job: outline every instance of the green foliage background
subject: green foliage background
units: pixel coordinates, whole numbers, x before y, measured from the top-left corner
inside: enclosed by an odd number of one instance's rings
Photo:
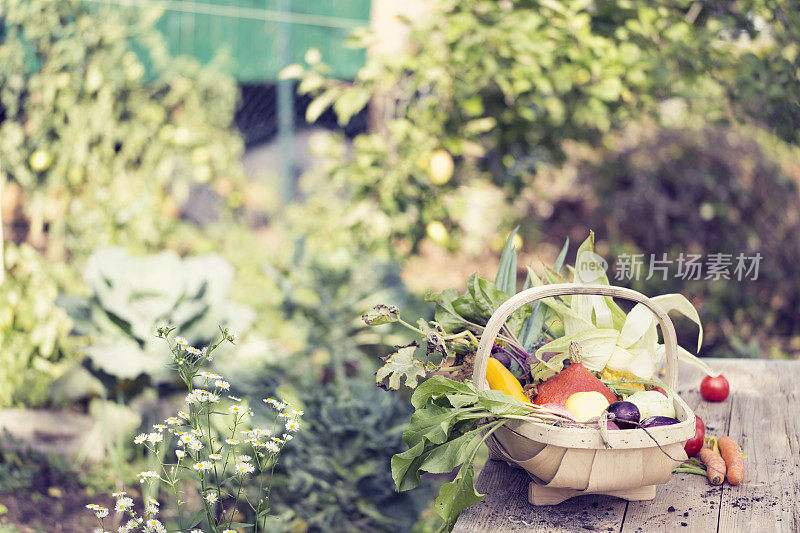
[[[388,56],[372,55],[353,83],[331,79],[315,53],[283,74],[299,79],[298,93],[315,97],[306,113],[312,122],[331,106],[343,125],[369,104],[375,127],[349,141],[338,135],[315,136],[312,145],[318,163],[300,182],[301,201],[278,209],[270,202],[255,203],[241,170],[242,140],[231,128],[237,97],[236,81],[224,74],[224,60],[205,66],[188,59],[170,57],[153,26],[158,10],[114,8],[79,1],[7,0],[0,4],[4,29],[0,38],[0,164],[5,260],[0,311],[0,361],[4,367],[0,405],[49,403],[50,383],[83,360],[69,317],[54,303],[59,292],[81,297],[91,308],[78,329],[107,343],[148,344],[98,317],[113,315],[98,296],[102,275],[86,286],[80,276],[93,250],[122,245],[133,255],[172,249],[183,257],[217,252],[235,268],[229,297],[255,311],[246,356],[219,362],[225,376],[240,376],[243,392],[277,391],[304,403],[310,422],[282,471],[281,514],[301,531],[343,525],[396,532],[396,516],[416,517],[426,498],[393,495],[387,469],[404,417],[403,401],[355,382],[374,382],[375,355],[408,341],[381,330],[365,331],[358,317],[373,305],[392,302],[414,317],[426,313],[403,280],[411,261],[428,261],[430,249],[443,258],[423,284],[489,256],[520,219],[526,250],[558,249],[567,234],[578,241],[590,226],[598,232],[599,253],[760,252],[766,257],[762,281],[748,285],[645,282],[636,286],[648,293],[683,292],[699,302],[707,337],[718,354],[800,353],[796,234],[800,227],[800,170],[797,153],[800,91],[800,11],[796,2],[772,0],[692,1],[440,0],[424,20],[413,22],[409,51]],[[198,306],[229,306],[227,290],[224,298],[197,297]],[[191,205],[196,190],[211,193],[211,205]],[[249,210],[270,221],[266,227],[252,227]],[[117,297],[120,307],[139,305],[136,298]],[[178,271],[145,273],[173,280]],[[125,280],[111,275],[108,286],[120,288]],[[189,221],[188,214],[199,212],[202,226]],[[371,36],[361,32],[356,44],[367,45]],[[111,397],[120,390],[114,382],[104,391]]]

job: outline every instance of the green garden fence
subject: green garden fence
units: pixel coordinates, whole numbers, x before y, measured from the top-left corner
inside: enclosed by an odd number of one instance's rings
[[[157,26],[164,36],[172,53],[176,55],[190,55],[206,63],[221,51],[226,50],[232,57],[235,77],[242,83],[274,82],[282,67],[289,63],[300,62],[309,48],[316,47],[322,52],[323,59],[330,67],[334,76],[343,79],[352,79],[365,60],[365,51],[347,48],[346,41],[352,29],[369,25],[371,0],[168,0],[160,2],[151,2],[163,7],[165,11]],[[142,6],[150,4],[149,0],[84,0],[91,3],[127,6]]]

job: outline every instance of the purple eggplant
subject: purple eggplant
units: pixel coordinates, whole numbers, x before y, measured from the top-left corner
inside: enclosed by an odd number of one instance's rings
[[[661,416],[654,416],[647,418],[641,422],[640,427],[644,427],[646,428],[663,426],[675,424],[679,422],[677,419],[669,417]]]
[[[623,401],[618,401],[610,404],[606,409],[609,414],[609,420],[613,420],[616,425],[621,429],[632,429],[637,427],[640,419],[640,412],[637,406],[631,402]]]

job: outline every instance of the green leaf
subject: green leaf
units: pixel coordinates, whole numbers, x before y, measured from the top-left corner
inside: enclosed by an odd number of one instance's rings
[[[553,269],[556,273],[560,273],[567,255],[569,246],[569,238],[567,238],[555,262]]]
[[[439,494],[434,503],[435,509],[444,522],[443,529],[447,531],[451,531],[458,517],[463,510],[483,500],[485,495],[478,493],[475,487],[474,480],[474,468],[472,464],[462,466],[454,481],[447,483],[440,488]]]
[[[513,241],[520,227],[516,226],[509,235],[506,243],[501,255],[495,282],[496,287],[508,294],[512,295],[516,293],[517,251]]]
[[[410,421],[406,429],[403,433],[403,440],[409,447],[413,447],[424,439],[434,444],[440,444],[446,441],[451,429],[454,424],[460,420],[458,417],[463,416],[463,411],[449,407],[441,407],[434,404],[431,404],[421,409],[417,409],[412,416]]]
[[[595,96],[601,100],[609,102],[617,100],[622,92],[623,86],[621,80],[616,77],[611,78],[607,78],[600,81],[590,88],[590,92]]]
[[[466,394],[477,394],[477,389],[471,382],[461,382],[455,381],[440,375],[435,375],[430,378],[417,387],[412,395],[411,402],[412,406],[416,409],[420,409],[432,399],[446,395],[455,393]]]
[[[434,316],[435,321],[448,333],[452,333],[458,331],[463,330],[466,324],[463,316],[455,309],[453,304],[459,297],[458,293],[453,289],[447,289],[439,293],[433,293],[429,294],[425,297],[426,302],[433,302],[436,304]]]
[[[701,370],[710,376],[715,377],[721,374],[714,370],[704,361],[689,352],[678,345],[678,356],[679,360],[683,361]]]
[[[370,90],[364,87],[354,86],[344,91],[338,99],[334,102],[333,107],[338,119],[338,124],[343,127],[347,126],[353,116],[362,110],[369,101],[371,96]]]
[[[189,520],[186,527],[190,529],[198,525],[206,516],[205,509],[201,509],[196,511]]]
[[[470,454],[475,446],[470,446],[483,428],[479,427],[461,435],[461,436],[435,447],[426,452],[424,459],[418,469],[431,473],[449,473],[469,459]],[[476,419],[475,424],[480,424]]]
[[[393,305],[388,305],[380,304],[373,307],[373,312],[362,315],[362,320],[369,326],[375,326],[399,321],[399,311],[397,307]]]
[[[698,352],[702,346],[703,334],[703,330],[700,318],[696,309],[687,298],[680,294],[667,294],[653,297],[652,300],[656,303],[667,313],[677,311],[694,322],[699,327],[697,349]]]
[[[306,120],[310,123],[315,122],[322,114],[326,110],[334,103],[340,92],[338,88],[329,88],[314,99],[309,105],[306,111]]]
[[[588,369],[594,371],[601,371],[606,365],[613,352],[619,337],[619,331],[612,329],[600,329],[592,327],[592,329],[571,335],[561,337],[543,346],[536,351],[536,355],[540,360],[543,352],[552,352],[556,354],[566,354],[569,350],[570,343],[574,340],[580,343],[582,348],[582,364]],[[561,365],[552,365],[551,361],[539,363],[556,372],[561,371]]]
[[[530,408],[526,406],[511,396],[502,391],[492,390],[488,390],[479,392],[478,404],[497,416],[518,415],[525,415],[530,413]]]
[[[391,466],[392,476],[394,480],[398,491],[404,491],[416,488],[419,484],[419,480],[420,476],[419,467],[423,460],[422,455],[424,451],[424,443],[421,441],[414,446],[403,452],[394,455],[391,460]]]
[[[414,358],[414,354],[419,345],[415,342],[406,346],[398,347],[398,351],[384,358],[385,364],[376,371],[376,383],[380,386],[388,386],[389,389],[399,390],[403,378],[407,387],[413,388],[417,386],[419,378],[423,378],[426,374],[425,365],[420,361]]]

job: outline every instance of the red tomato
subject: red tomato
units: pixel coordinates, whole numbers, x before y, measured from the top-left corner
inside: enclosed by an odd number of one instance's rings
[[[688,456],[691,457],[696,455],[704,445],[705,429],[704,423],[700,417],[696,415],[696,428],[694,437],[687,441],[685,445],[685,450]]]
[[[723,401],[728,397],[729,391],[729,384],[727,380],[722,374],[716,377],[707,376],[703,378],[700,387],[700,391],[702,398],[708,401],[717,402]]]

